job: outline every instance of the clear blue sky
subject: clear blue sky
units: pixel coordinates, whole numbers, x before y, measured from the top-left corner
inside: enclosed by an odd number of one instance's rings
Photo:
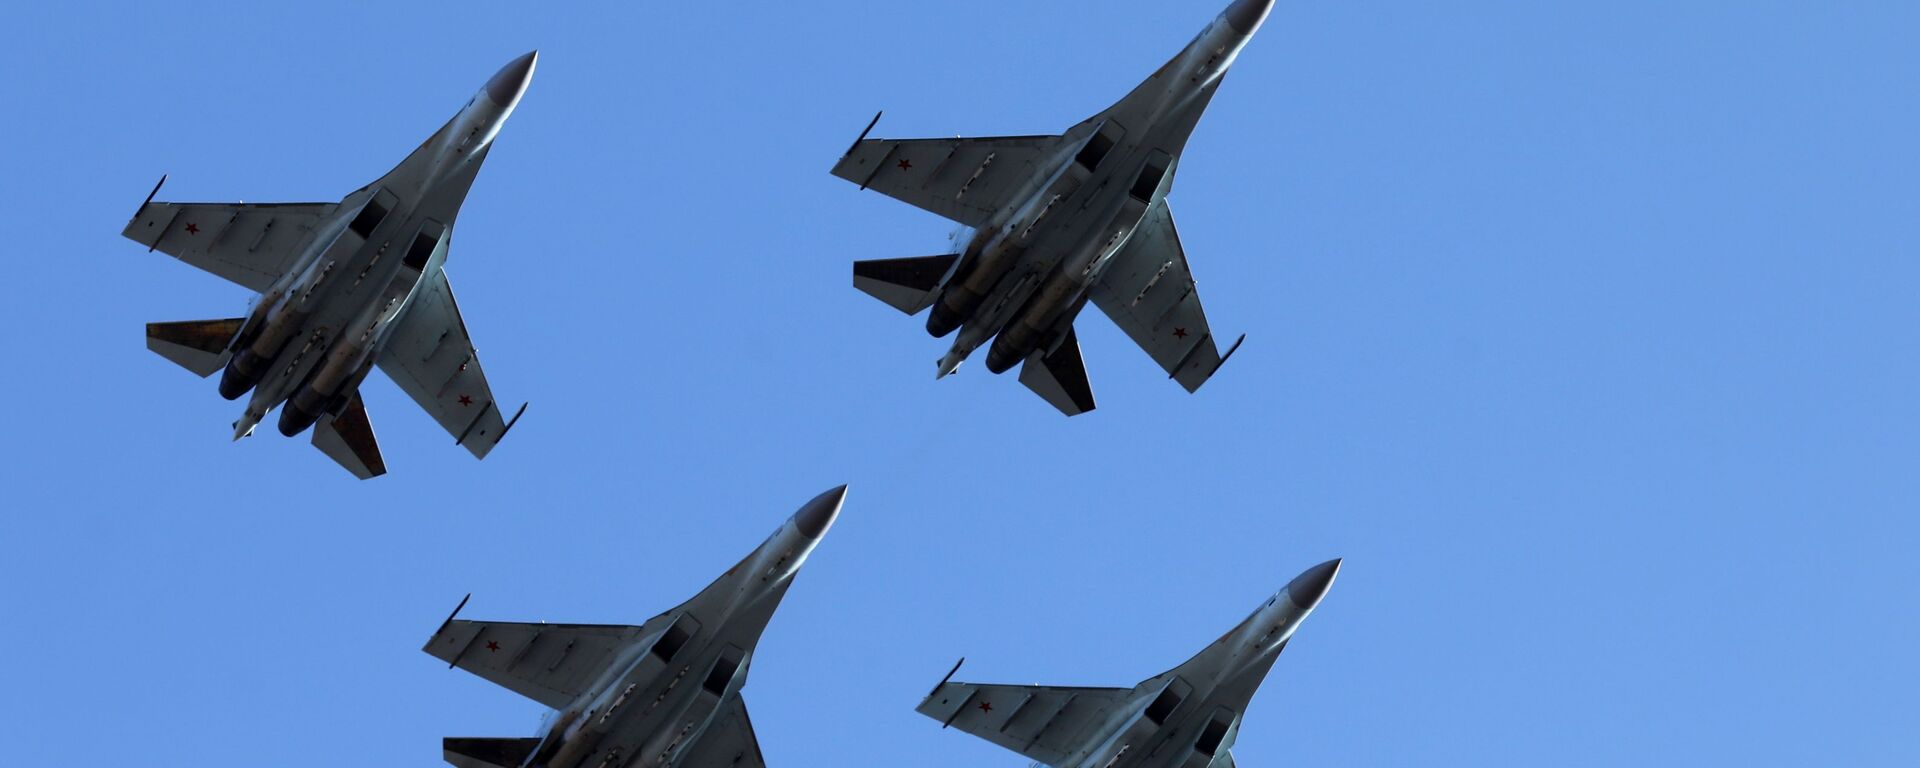
[[[1309,564],[1344,555],[1347,568],[1254,702],[1236,751],[1243,765],[1916,764],[1920,705],[1920,521],[1920,228],[1919,8],[1909,2],[1282,2],[1231,73],[1189,147],[1171,200],[1216,330],[1250,338],[1218,378],[1189,397],[1094,311],[1079,326],[1101,410],[1069,421],[978,362],[936,383],[941,342],[848,285],[850,260],[942,252],[950,224],[828,176],[830,165],[877,108],[881,137],[1055,132],[1106,106],[1180,47],[1220,9],[1215,3],[943,1],[894,3],[510,5],[412,7],[39,3],[13,7],[0,57],[0,196],[10,251],[1,285],[0,470],[0,737],[8,764],[207,766],[437,765],[442,735],[531,736],[540,708],[417,651],[464,592],[470,619],[638,622],[692,594],[820,489],[852,482],[846,513],[807,567],[762,644],[746,694],[771,766],[1024,766],[1020,758],[919,717],[911,709],[958,655],[978,681],[1127,686],[1187,658]],[[238,315],[245,293],[117,236],[162,171],[172,200],[334,200],[381,173],[445,120],[505,61],[537,46],[540,69],[466,204],[448,268],[498,394],[533,404],[509,440],[478,464],[378,375],[365,392],[394,473],[360,484],[297,439],[227,440],[238,406],[142,347],[142,323]]]

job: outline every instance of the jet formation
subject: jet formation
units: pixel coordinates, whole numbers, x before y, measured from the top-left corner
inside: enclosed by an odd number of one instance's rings
[[[1073,323],[1091,301],[1188,392],[1197,391],[1239,347],[1243,334],[1221,352],[1202,307],[1167,201],[1184,147],[1231,65],[1271,11],[1272,0],[1234,0],[1194,40],[1120,101],[1058,135],[944,139],[869,139],[878,114],[833,168],[835,175],[957,222],[973,232],[958,254],[855,262],[854,286],[912,316],[926,310],[930,335],[955,338],[937,365],[938,378],[953,373],[982,345],[993,374],[1021,365],[1020,381],[1069,417],[1096,408]],[[148,348],[204,378],[220,371],[220,395],[248,403],[232,427],[235,441],[278,409],[277,429],[289,438],[312,428],[312,444],[362,480],[388,471],[359,390],[377,366],[477,458],[485,458],[526,409],[507,416],[493,397],[444,270],[455,221],[496,137],[528,87],[539,56],[531,51],[500,68],[458,113],[389,172],[335,203],[155,203],[164,175],[122,235],[257,293],[243,317],[148,324]],[[742,695],[756,647],[797,574],[839,515],[848,489],[843,484],[808,501],[761,544],[691,599],[636,626],[469,621],[458,618],[466,598],[427,640],[424,652],[553,710],[532,737],[444,738],[443,757],[456,768],[765,768]],[[1298,575],[1239,624],[1188,661],[1127,689],[954,683],[958,663],[920,704],[918,712],[1056,768],[1229,768],[1247,707],[1298,627],[1326,595],[1341,565],[1332,559]]]
[[[910,315],[930,309],[925,328],[937,338],[959,331],[948,352],[937,362],[937,378],[951,374],[979,347],[991,340],[985,367],[998,374],[1021,363],[1020,381],[1069,417],[1095,408],[1073,323],[1089,300],[1097,306],[1190,393],[1207,381],[1244,340],[1242,335],[1222,355],[1208,324],[1166,201],[1184,146],[1231,64],[1267,16],[1273,0],[1235,0],[1186,47],[1116,104],[1058,135],[906,140],[868,138],[878,115],[832,169],[834,175],[970,227],[974,231],[962,253],[855,262],[854,286]]]
[[[757,643],[797,573],[839,514],[847,489],[843,484],[808,501],[763,543],[690,600],[637,626],[488,622],[447,619],[423,648],[427,653],[558,711],[539,736],[530,738],[448,738],[443,740],[444,759],[458,768],[618,768],[625,766],[673,766],[677,768],[765,768],[741,693]]]
[[[520,101],[533,75],[538,52],[529,52],[505,65],[444,125],[387,174],[335,203],[154,203],[158,184],[123,231],[124,236],[258,293],[245,317],[148,324],[148,348],[204,378],[220,370],[219,393],[230,401],[252,393],[233,429],[234,440],[250,435],[268,412],[279,407],[278,431],[291,438],[312,426],[314,445],[362,480],[387,472],[358,388],[376,364],[476,458],[484,458],[509,430],[525,406],[508,419],[494,399],[443,268],[458,213],[503,124]]]
[[[1129,688],[1103,688],[951,683],[956,668],[917,706],[920,713],[1056,768],[1234,768],[1231,752],[1248,704],[1300,624],[1313,611],[1332,584],[1341,563],[1337,559],[1314,566],[1293,579],[1247,618],[1187,662]]]

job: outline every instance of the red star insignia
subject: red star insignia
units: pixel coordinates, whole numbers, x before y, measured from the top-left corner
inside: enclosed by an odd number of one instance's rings
[[[907,159],[902,159],[896,165],[902,170],[908,170],[913,167],[911,161]]]
[[[1186,338],[1189,334],[1185,328],[1176,328],[1173,333],[1177,338],[1182,339]]]
[[[464,394],[458,397],[459,404],[466,406],[471,406],[472,400],[470,396]]]
[[[486,644],[486,648],[491,652],[497,652],[500,648],[499,644],[495,641],[490,641]]]
[[[189,223],[185,228],[186,232],[191,235],[197,235],[199,229],[196,223]]]
[[[987,701],[983,701],[978,704],[978,708],[984,713],[990,713],[994,707]]]

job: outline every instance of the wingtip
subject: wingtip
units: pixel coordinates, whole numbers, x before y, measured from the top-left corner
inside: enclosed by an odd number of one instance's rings
[[[136,218],[138,215],[138,211],[142,209],[153,200],[168,178],[168,174],[163,174],[143,201],[139,209],[136,210]]]
[[[865,140],[883,114],[883,110],[879,110],[869,123],[852,144],[850,144],[843,156],[851,155],[861,142]]]
[[[1224,365],[1240,347],[1245,340],[1247,335],[1243,332],[1221,357],[1219,364],[1215,365],[1215,370]]]
[[[947,684],[965,662],[966,658],[964,656],[959,659],[945,676],[928,692],[928,697],[930,697],[938,692],[940,688]]]
[[[496,446],[506,435],[513,427],[525,412],[531,401],[525,401],[517,410],[511,419],[508,420],[498,436],[494,440]]]
[[[435,632],[436,635],[445,630],[448,625],[453,621],[471,598],[472,594],[470,591],[462,599]]]

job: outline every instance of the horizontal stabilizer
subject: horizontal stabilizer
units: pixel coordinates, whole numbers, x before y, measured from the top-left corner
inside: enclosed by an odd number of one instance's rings
[[[1029,356],[1023,365],[1019,381],[1066,415],[1071,416],[1093,410],[1096,406],[1075,333],[1070,327],[1067,336],[1050,356],[1037,351]]]
[[[519,768],[541,743],[539,738],[463,738],[449,737],[443,739],[443,753],[445,761],[459,768]]]
[[[147,346],[152,351],[204,378],[226,366],[229,356],[227,347],[243,325],[244,318],[231,319],[158,323],[150,323],[146,325]]]
[[[340,414],[331,418],[323,418],[314,425],[312,444],[360,479],[368,479],[385,474],[387,470],[361,397],[356,392]]]
[[[934,291],[958,258],[959,253],[934,256],[860,261],[854,263],[854,287],[910,315],[915,314],[931,305]]]

